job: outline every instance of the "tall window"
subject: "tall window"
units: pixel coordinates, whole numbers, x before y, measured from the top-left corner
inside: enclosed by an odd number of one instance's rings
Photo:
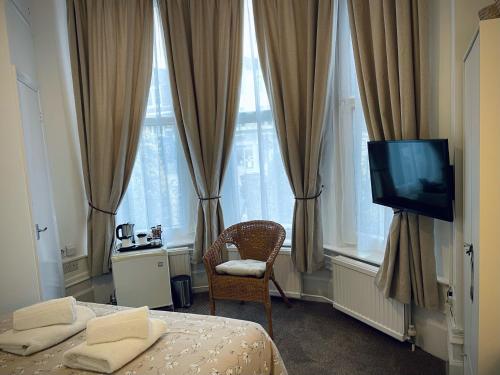
[[[372,203],[366,142],[368,137],[358,90],[351,41],[346,0],[341,0],[339,7],[335,86],[322,161],[321,176],[326,188],[321,197],[323,208],[324,242],[326,247],[341,248],[349,247],[358,251],[379,252],[382,257],[386,237],[392,214],[391,210]],[[117,222],[135,222],[137,230],[144,230],[162,223],[168,245],[193,243],[197,200],[177,132],[173,109],[161,22],[155,9],[155,40],[153,73],[147,108],[136,161],[127,192],[118,211]],[[225,226],[251,219],[268,219],[281,223],[287,231],[287,243],[291,239],[294,199],[284,168],[279,148],[276,130],[259,62],[251,1],[246,0],[244,15],[243,65],[239,111],[232,150],[222,189],[222,203]]]
[[[323,180],[327,188],[322,198],[323,206],[324,241],[326,246],[337,248],[354,247],[357,252],[379,253],[381,261],[393,210],[372,203],[371,189],[367,148],[368,136],[358,89],[350,32],[346,1],[342,0],[339,4],[338,30],[335,84],[332,107],[323,162]]]
[[[159,14],[155,8],[154,49],[152,79],[150,88],[146,114],[142,129],[138,152],[129,186],[117,214],[117,223],[124,222],[134,222],[136,230],[146,230],[155,225],[161,224],[166,235],[167,245],[191,243],[194,237],[195,209],[197,201],[193,188],[188,168],[178,136],[174,113],[173,109],[165,47]]]
[[[227,226],[242,221],[256,219],[268,219],[278,222],[284,226],[287,232],[287,239],[291,238],[294,198],[284,168],[280,153],[276,130],[260,67],[256,41],[251,1],[246,1],[244,17],[243,65],[239,111],[232,152],[224,181],[222,192],[222,202],[225,225]]]

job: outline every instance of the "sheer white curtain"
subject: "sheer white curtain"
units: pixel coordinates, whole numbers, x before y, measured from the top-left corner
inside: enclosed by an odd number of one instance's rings
[[[172,103],[167,62],[159,15],[155,8],[154,56],[152,78],[147,107],[147,111],[142,130],[138,152],[129,186],[117,214],[117,223],[131,222],[135,224],[136,231],[145,230],[160,223],[164,232],[164,240],[169,245],[192,243],[194,236],[196,199],[182,147],[179,141]]]
[[[372,203],[369,167],[367,149],[368,136],[358,89],[348,16],[346,0],[341,0],[339,4],[338,39],[338,49],[336,55],[336,75],[330,123],[330,127],[327,131],[327,141],[325,146],[322,170],[323,182],[326,188],[322,200],[324,207],[323,211],[324,241],[326,247],[354,249],[358,252],[379,252],[382,261],[386,238],[393,213],[391,209]]]
[[[278,143],[276,131],[260,67],[257,49],[251,1],[245,1],[243,66],[239,112],[232,152],[222,190],[222,205],[226,227],[237,222],[256,219],[264,219],[276,221],[284,226],[287,232],[287,242],[291,239],[294,198],[283,166]]]

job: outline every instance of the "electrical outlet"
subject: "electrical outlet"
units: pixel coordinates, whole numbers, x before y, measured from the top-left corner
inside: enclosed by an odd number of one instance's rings
[[[455,300],[454,291],[452,287],[450,286],[447,291],[446,296],[446,301],[451,304]]]
[[[79,265],[78,261],[69,261],[71,262],[64,263],[63,266],[63,273],[65,274],[77,271],[79,269]]]
[[[67,257],[71,257],[75,255],[76,255],[76,247],[73,245],[67,245],[65,248],[65,256]]]

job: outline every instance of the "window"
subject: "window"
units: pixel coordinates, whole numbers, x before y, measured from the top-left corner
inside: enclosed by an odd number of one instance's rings
[[[367,147],[368,137],[357,82],[346,1],[339,3],[338,31],[335,84],[332,107],[322,165],[323,179],[326,189],[322,198],[323,206],[324,243],[328,248],[355,248],[357,253],[374,253],[382,261],[388,230],[393,214],[391,209],[372,203]]]
[[[244,19],[243,64],[239,111],[233,147],[223,185],[222,194],[222,202],[225,226],[228,226],[241,221],[256,219],[266,219],[278,222],[284,226],[287,232],[287,242],[291,239],[294,199],[284,168],[280,153],[276,130],[272,115],[268,98],[265,87],[259,62],[253,18],[253,10],[251,1],[246,1]]]
[[[137,156],[128,188],[117,214],[117,223],[130,222],[135,224],[136,231],[146,230],[155,225],[161,224],[168,244],[184,244],[193,242],[195,226],[195,211],[197,202],[188,168],[178,136],[172,102],[165,48],[159,15],[155,8],[154,52],[152,77],[145,119],[143,125]]]
[[[322,162],[322,181],[326,188],[322,195],[324,235],[325,246],[333,248],[349,248],[369,252],[377,251],[382,258],[389,224],[392,217],[392,210],[372,203],[366,143],[368,138],[358,91],[351,42],[346,0],[340,2],[335,86]],[[136,231],[144,230],[162,223],[168,245],[193,243],[197,200],[177,132],[171,97],[167,62],[159,16],[155,9],[155,42],[152,81],[137,157],[128,189],[118,211],[117,222],[131,222],[136,224]],[[291,239],[294,199],[282,161],[274,122],[259,63],[251,0],[246,0],[244,15],[243,65],[239,111],[232,150],[222,188],[221,199],[226,227],[241,221],[257,219],[267,219],[281,223],[287,231],[286,245]]]

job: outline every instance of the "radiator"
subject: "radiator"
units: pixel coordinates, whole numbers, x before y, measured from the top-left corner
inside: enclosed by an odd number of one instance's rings
[[[290,254],[291,250],[286,248],[283,248],[275,259],[274,268],[275,278],[285,293],[289,298],[301,298],[302,283],[301,274],[295,270]],[[229,260],[239,259],[239,254],[236,248],[229,246],[228,251]],[[275,288],[271,280],[270,285],[270,294],[274,296],[279,296],[279,292]]]
[[[375,285],[374,281],[378,268],[374,266],[342,256],[334,256],[332,260],[333,298],[333,304],[335,308],[401,341],[405,341],[410,310],[409,306],[391,299],[386,299]]]
[[[191,250],[185,246],[181,248],[176,248],[168,249],[169,266],[170,278],[178,275],[186,275],[191,276],[191,267],[190,254]]]

